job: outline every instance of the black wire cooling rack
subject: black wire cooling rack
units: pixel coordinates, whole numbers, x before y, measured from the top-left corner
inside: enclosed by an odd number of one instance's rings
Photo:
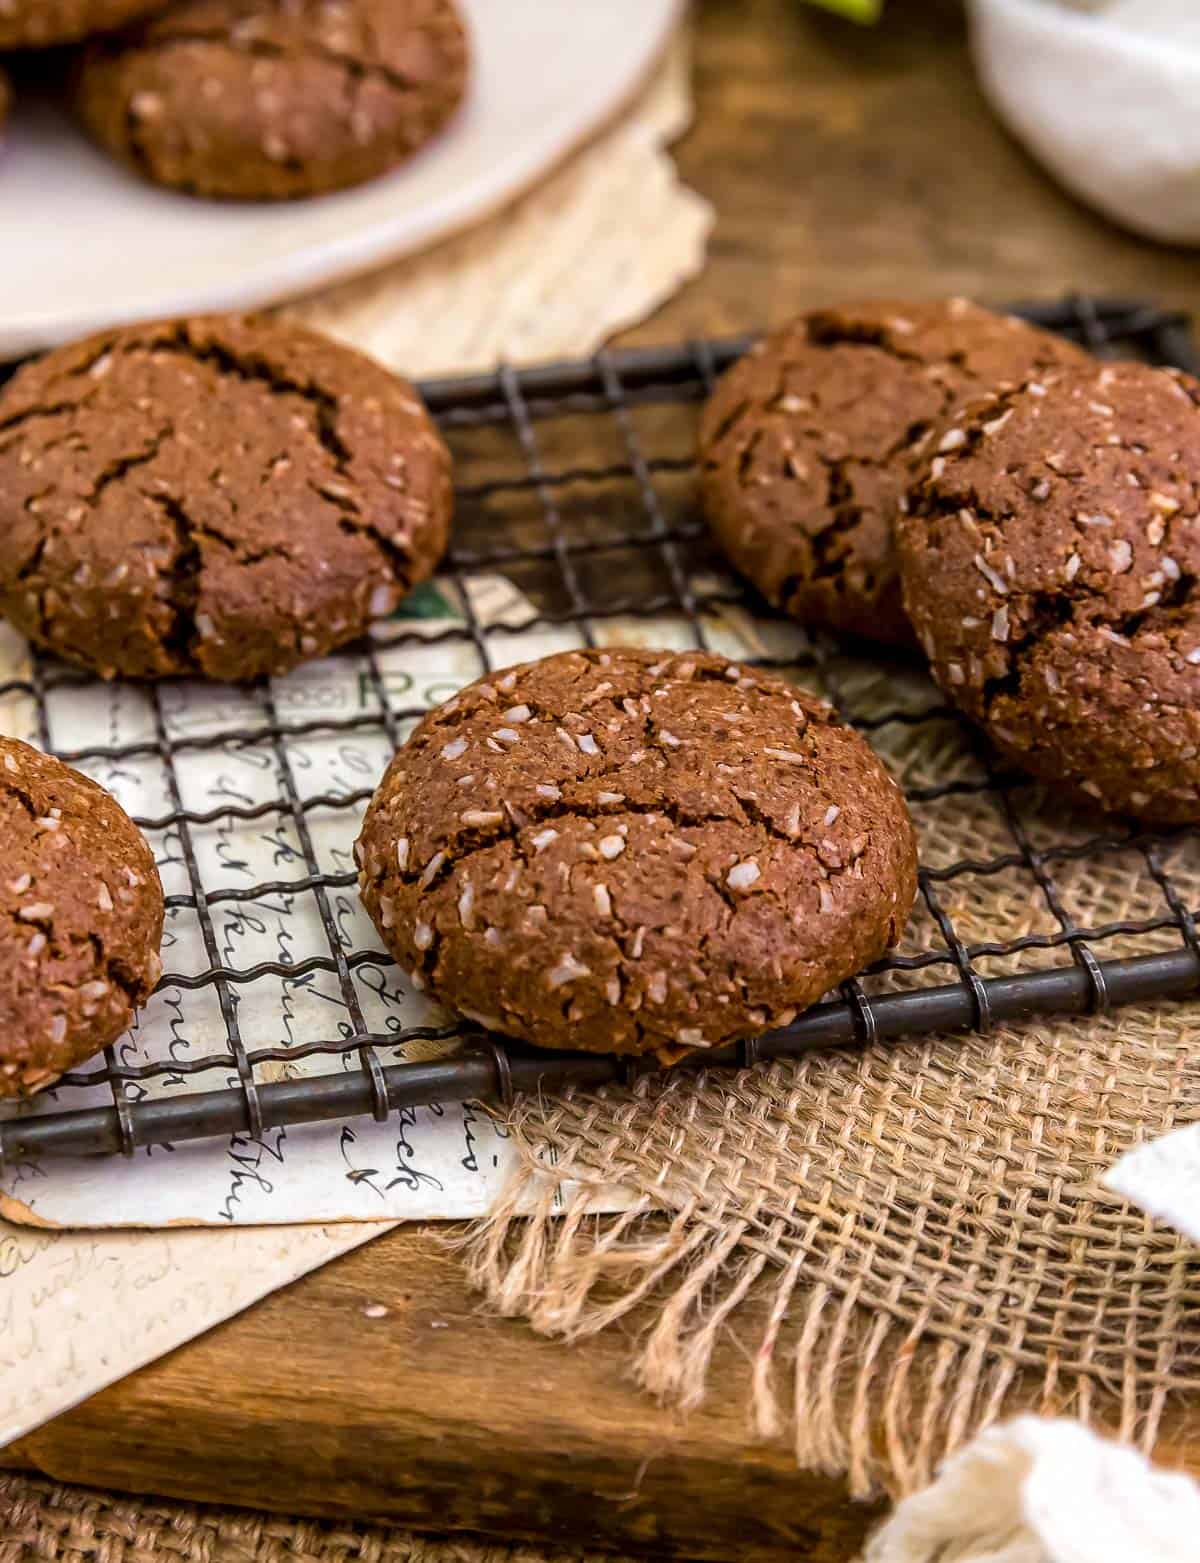
[[[455,541],[441,580],[461,607],[461,620],[430,635],[406,619],[381,626],[369,645],[349,650],[362,709],[288,719],[271,684],[240,692],[229,719],[193,733],[174,720],[181,706],[168,684],[138,693],[151,714],[137,739],[65,746],[51,715],[56,694],[88,687],[82,674],[35,657],[28,675],[0,685],[0,697],[28,700],[40,744],[103,779],[140,758],[161,768],[165,811],[137,820],[179,870],[168,916],[193,916],[202,960],[194,973],[167,969],[158,990],[181,1010],[204,995],[226,1045],[206,1052],[174,1047],[145,1062],[118,1046],[97,1067],[63,1077],[51,1099],[0,1124],[0,1159],[124,1152],[141,1147],[372,1114],[378,1119],[429,1101],[510,1101],[517,1092],[611,1082],[643,1067],[600,1056],[536,1051],[462,1025],[371,1026],[359,978],[392,967],[379,945],[355,938],[345,915],[355,893],[348,849],[375,778],[306,796],[294,746],[311,738],[373,740],[382,754],[396,746],[425,707],[400,703],[395,668],[439,645],[470,653],[464,681],[513,659],[533,631],[591,645],[622,624],[660,620],[676,644],[713,645],[730,614],[761,637],[763,654],[741,660],[783,668],[820,689],[881,748],[902,778],[922,842],[921,898],[905,945],[782,1032],[704,1056],[703,1063],[739,1065],[813,1049],[1053,1014],[1099,1012],[1120,1003],[1186,994],[1200,987],[1200,832],[1142,831],[1114,819],[1066,811],[1032,783],[1000,772],[917,666],[883,662],[878,651],[796,631],[784,652],[773,649],[771,630],[785,625],[714,557],[696,510],[693,453],[697,409],[719,372],[748,345],[741,340],[599,354],[585,361],[428,382],[421,388],[455,454],[459,491]],[[1078,298],[1019,311],[1104,353],[1197,368],[1185,321],[1139,302]],[[301,959],[231,964],[222,922],[275,897],[292,906],[309,897],[326,947]],[[180,774],[190,759],[254,750],[267,754],[273,796],[200,809],[189,803]],[[233,883],[204,842],[231,822],[288,830],[297,877]],[[329,980],[340,1018],[327,1034],[296,1040],[255,1024],[249,997],[264,983],[285,996],[315,977]],[[472,589],[483,577],[508,581],[527,611],[485,622]],[[971,856],[945,852],[969,809]],[[332,822],[341,845],[332,858],[316,842]],[[287,1079],[288,1068],[323,1059],[325,1072]],[[1102,919],[1119,881],[1122,917]],[[410,1056],[459,1042],[451,1057]]]

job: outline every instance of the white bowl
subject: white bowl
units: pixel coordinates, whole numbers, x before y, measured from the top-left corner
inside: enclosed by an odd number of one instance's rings
[[[981,83],[994,109],[1018,139],[1074,194],[1115,220],[1144,235],[1169,242],[1200,243],[1200,26],[1179,6],[1174,36],[1168,32],[1176,7],[1161,0],[1126,0],[1087,12],[1044,0],[970,0],[972,46]]]

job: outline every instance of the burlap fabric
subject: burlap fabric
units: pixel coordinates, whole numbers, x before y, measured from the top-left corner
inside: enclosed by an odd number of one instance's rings
[[[109,1496],[38,1480],[0,1476],[0,1563],[166,1563],[594,1563],[600,1563],[599,1555],[581,1550],[546,1551],[536,1546],[499,1544],[469,1537],[432,1538],[382,1525],[270,1517],[241,1511],[161,1500]],[[604,1553],[604,1563],[631,1563]]]
[[[1200,1009],[1165,1003],[1090,1019],[1062,1020],[818,1054],[749,1071],[650,1076],[631,1088],[524,1103],[512,1124],[527,1154],[517,1185],[468,1248],[473,1277],[503,1313],[524,1315],[537,1330],[575,1340],[617,1322],[640,1300],[654,1299],[653,1324],[637,1346],[636,1373],[647,1390],[691,1406],[702,1400],[713,1345],[751,1298],[766,1305],[766,1325],[744,1344],[751,1365],[751,1425],[763,1437],[789,1432],[801,1465],[847,1474],[855,1494],[922,1487],[942,1457],[987,1423],[1023,1407],[1074,1415],[1152,1448],[1166,1412],[1200,1396],[1200,1254],[1098,1186],[1101,1175],[1130,1145],[1200,1116]],[[939,918],[948,919],[983,977],[1068,959],[1043,945],[1065,929],[1137,925],[1092,943],[1101,959],[1179,946],[1178,906],[1200,907],[1200,840],[1187,833],[1149,844],[1116,822],[1063,810],[1033,787],[922,796],[930,787],[987,780],[979,748],[955,720],[890,721],[870,735],[909,789],[929,882],[900,953],[948,952]],[[933,693],[923,677],[846,662],[832,691],[861,717],[928,707]],[[954,980],[954,958],[866,979],[872,989]],[[630,1191],[629,1213],[601,1218],[585,1214],[590,1192],[612,1184]],[[1036,941],[1015,953],[986,953],[1017,940]]]

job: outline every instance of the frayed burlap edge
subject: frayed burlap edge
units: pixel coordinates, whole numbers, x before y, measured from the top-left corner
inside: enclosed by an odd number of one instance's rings
[[[1166,1007],[1055,1028],[1007,1028],[992,1038],[951,1038],[777,1063],[759,1071],[646,1079],[632,1090],[525,1103],[509,1121],[523,1161],[500,1203],[463,1245],[471,1282],[501,1314],[523,1316],[536,1331],[574,1342],[623,1321],[641,1326],[632,1369],[645,1391],[687,1409],[706,1399],[713,1351],[726,1330],[738,1334],[749,1363],[748,1419],[754,1437],[789,1440],[801,1467],[846,1478],[855,1497],[910,1493],[928,1484],[941,1461],[984,1427],[1020,1410],[1070,1415],[1152,1450],[1169,1400],[1200,1393],[1200,1265],[1185,1244],[1099,1188],[1099,1175],[1126,1145],[1200,1113],[1187,1013]],[[592,1215],[596,1194],[623,1189],[630,1207],[618,1215]]]

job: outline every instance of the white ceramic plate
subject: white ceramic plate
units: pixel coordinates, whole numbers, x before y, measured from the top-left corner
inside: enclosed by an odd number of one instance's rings
[[[90,145],[57,106],[37,102],[18,109],[0,161],[0,358],[11,358],[123,321],[169,314],[258,306],[298,294],[420,248],[498,207],[532,182],[610,117],[648,72],[683,7],[678,0],[460,0],[471,29],[476,71],[466,104],[449,130],[398,172],[351,191],[304,202],[254,205],[204,202],[147,186]]]

